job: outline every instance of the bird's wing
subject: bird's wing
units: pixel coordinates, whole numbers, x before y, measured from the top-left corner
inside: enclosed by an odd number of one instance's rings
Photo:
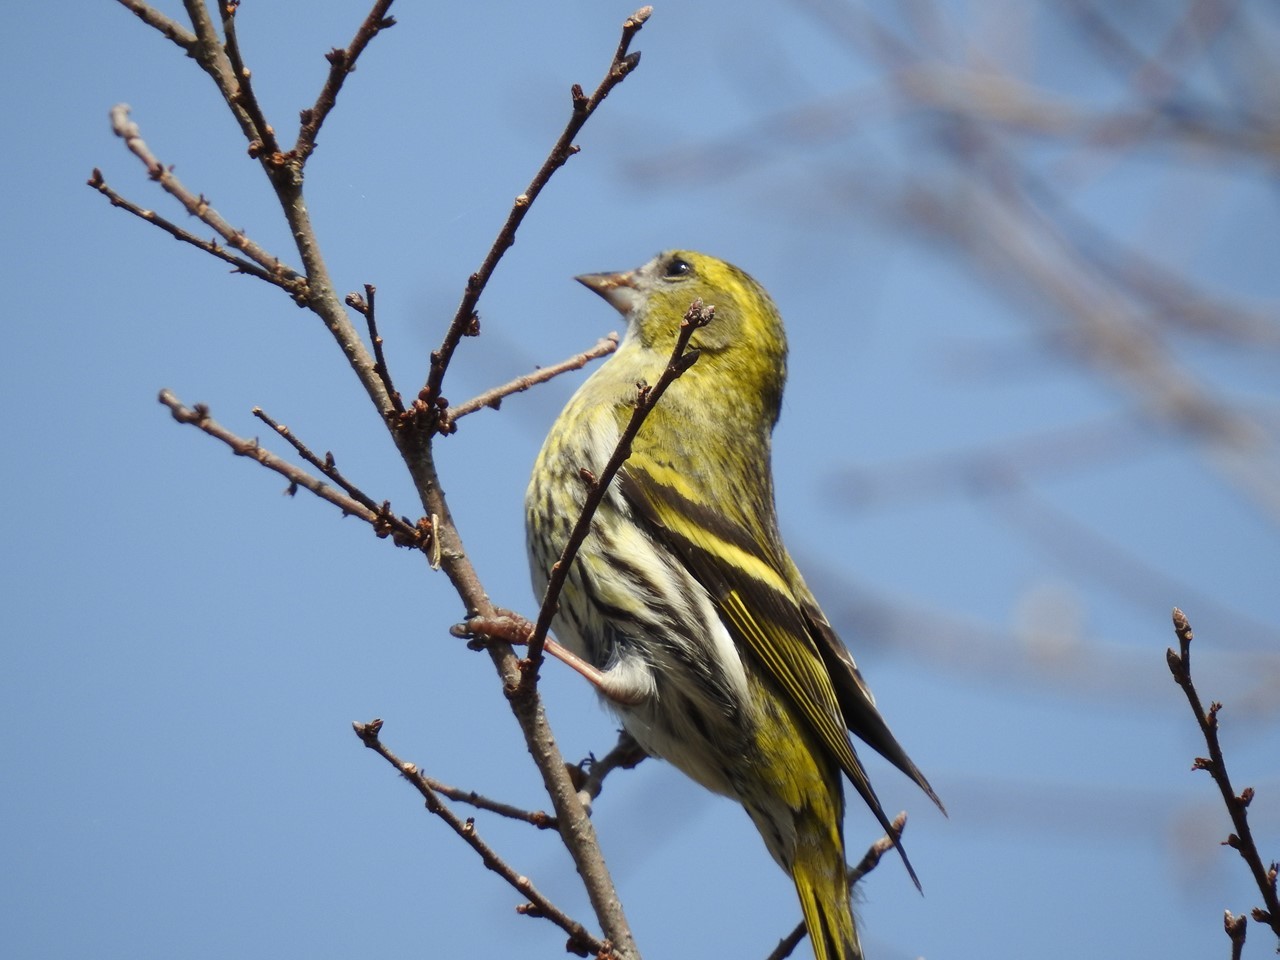
[[[828,621],[797,572],[793,582],[798,582],[801,609],[831,678],[844,719],[851,731],[896,766],[919,786],[945,815],[945,808],[929,783],[894,736],[876,706],[874,698],[862,677],[851,654]]]
[[[725,516],[685,497],[678,490],[659,481],[632,460],[618,475],[617,482],[639,521],[648,525],[656,538],[672,549],[713,598],[732,637],[743,646],[793,705],[837,762],[887,833],[894,833],[849,738],[835,687],[808,620],[782,571],[780,562],[743,527]],[[917,888],[920,884],[900,843],[895,844]]]

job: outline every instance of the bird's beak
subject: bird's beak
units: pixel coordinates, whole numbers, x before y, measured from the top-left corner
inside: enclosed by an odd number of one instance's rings
[[[634,272],[624,273],[601,273],[581,275],[574,278],[603,298],[621,314],[627,317],[639,304],[641,299]]]

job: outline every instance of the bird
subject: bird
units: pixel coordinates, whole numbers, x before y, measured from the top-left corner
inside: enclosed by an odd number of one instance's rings
[[[895,837],[849,734],[881,753],[945,811],[935,791],[893,736],[851,654],[829,622],[783,543],[776,514],[771,458],[772,433],[779,418],[787,369],[787,341],[780,313],[766,290],[745,271],[711,256],[688,250],[668,250],[633,271],[589,274],[575,278],[621,313],[628,326],[616,351],[580,386],[554,423],[535,462],[525,500],[527,546],[534,591],[540,598],[583,507],[590,484],[610,458],[637,404],[637,384],[653,383],[668,364],[686,311],[696,299],[715,309],[710,322],[694,331],[688,345],[697,357],[654,403],[597,509],[565,580],[552,625],[556,638],[646,753],[670,762],[703,787],[741,803],[773,858],[793,880],[816,960],[861,960],[863,955],[853,914],[844,839],[844,778],[848,779],[886,832]],[[920,886],[900,842],[894,839],[909,875]]]

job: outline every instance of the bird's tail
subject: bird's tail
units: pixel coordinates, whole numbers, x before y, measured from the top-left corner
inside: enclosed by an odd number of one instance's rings
[[[852,912],[851,894],[839,825],[835,826],[834,845],[830,824],[815,823],[810,825],[815,835],[806,836],[803,820],[791,872],[816,960],[862,960],[863,955]]]

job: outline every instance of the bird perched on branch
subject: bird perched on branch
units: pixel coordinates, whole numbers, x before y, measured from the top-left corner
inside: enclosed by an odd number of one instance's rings
[[[892,735],[849,652],[834,631],[786,550],[777,525],[771,467],[771,436],[780,412],[788,354],[781,316],[766,291],[742,270],[701,253],[669,250],[632,272],[577,277],[627,318],[627,331],[619,348],[578,390],[555,423],[536,462],[526,497],[527,540],[534,586],[540,596],[583,507],[589,486],[613,453],[636,406],[638,382],[653,383],[668,365],[686,311],[696,298],[714,306],[714,319],[693,333],[690,346],[698,355],[653,407],[634,440],[631,453],[605,494],[569,571],[554,622],[555,632],[646,752],[671,762],[704,787],[741,802],[774,858],[793,879],[817,960],[857,960],[862,954],[851,908],[843,830],[845,776],[888,832],[890,827],[847,731],[887,757],[941,806],[932,788]]]

